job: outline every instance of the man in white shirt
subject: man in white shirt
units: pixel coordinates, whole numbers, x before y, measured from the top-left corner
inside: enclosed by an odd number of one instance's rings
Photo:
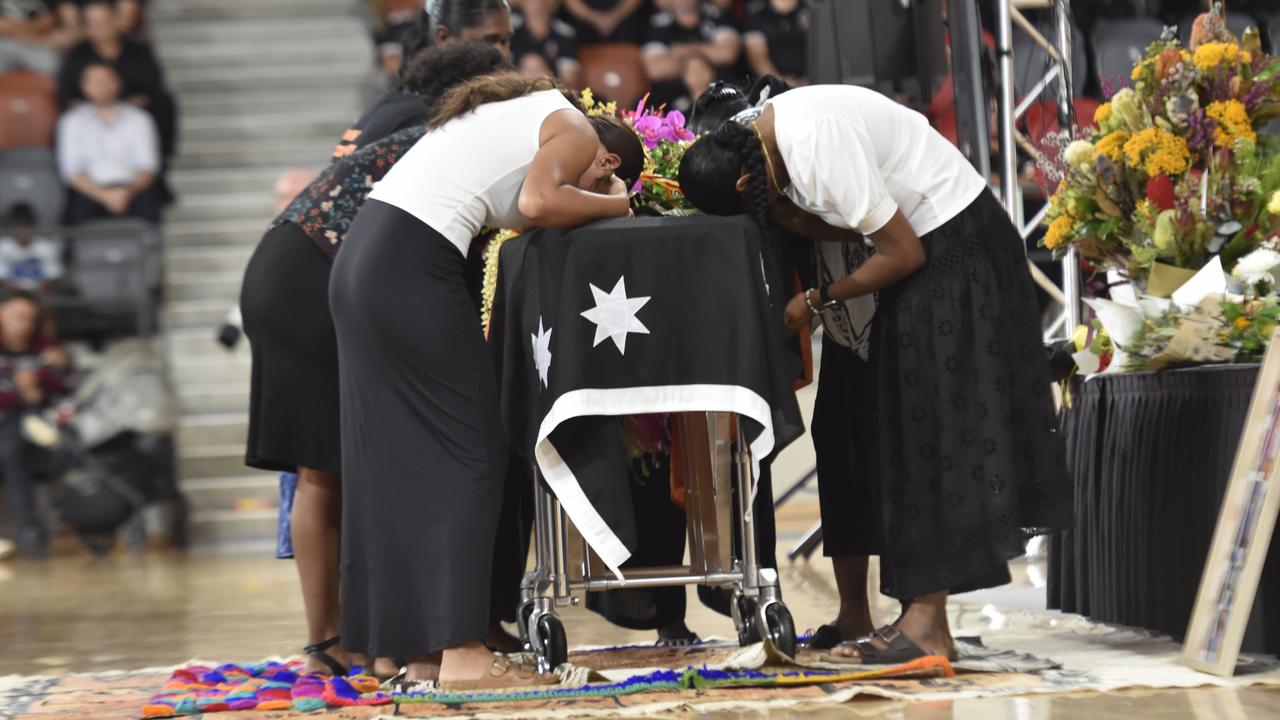
[[[67,212],[67,223],[72,225],[103,217],[130,216],[157,223],[162,201],[155,182],[160,166],[158,133],[151,117],[143,110],[120,101],[121,82],[113,67],[103,63],[85,66],[81,79],[82,91],[89,102],[67,112],[59,121],[57,135],[57,154],[60,174],[71,190]]]

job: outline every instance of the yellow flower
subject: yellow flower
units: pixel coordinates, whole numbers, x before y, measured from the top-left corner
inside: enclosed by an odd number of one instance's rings
[[[1195,50],[1193,60],[1196,66],[1202,71],[1210,71],[1225,63],[1250,63],[1252,59],[1250,53],[1244,51],[1235,43],[1211,42],[1202,45]]]
[[[1250,324],[1250,322],[1248,318],[1244,316],[1241,316],[1236,318],[1234,322],[1234,326],[1236,330],[1244,330],[1248,328]]]
[[[1186,142],[1183,138],[1157,127],[1153,127],[1137,132],[1125,142],[1123,148],[1126,162],[1129,167],[1140,168],[1149,176],[1164,174],[1177,175],[1184,173],[1190,167],[1191,155]]]
[[[1280,190],[1278,190],[1270,197],[1267,207],[1268,212],[1274,215],[1280,215]]]
[[[1093,122],[1100,125],[1110,118],[1112,113],[1112,107],[1109,102],[1101,104],[1095,111],[1095,114],[1093,118]]]
[[[1043,241],[1044,246],[1049,249],[1055,249],[1069,242],[1071,236],[1074,232],[1075,226],[1070,217],[1064,215],[1055,219],[1050,223]]]
[[[1143,198],[1136,203],[1134,211],[1136,216],[1149,222],[1155,215],[1155,208],[1152,202],[1148,198]]]
[[[1134,67],[1131,73],[1131,78],[1134,82],[1140,80],[1145,71],[1151,66],[1152,61],[1148,59],[1141,62]]]
[[[1246,138],[1255,142],[1258,136],[1253,127],[1244,104],[1235,99],[1224,101],[1216,101],[1209,104],[1205,110],[1207,115],[1217,121],[1218,127],[1214,130],[1215,145],[1222,147],[1231,147],[1237,139]]]
[[[594,107],[594,98],[592,90],[589,88],[584,88],[581,93],[581,103],[585,109],[589,110]]]
[[[1106,157],[1113,162],[1120,163],[1123,161],[1125,143],[1129,140],[1130,136],[1128,132],[1124,131],[1116,131],[1103,136],[1096,144],[1096,151]]]
[[[1096,151],[1092,143],[1084,140],[1077,140],[1071,142],[1064,150],[1064,159],[1068,165],[1076,167],[1088,166],[1093,163]]]

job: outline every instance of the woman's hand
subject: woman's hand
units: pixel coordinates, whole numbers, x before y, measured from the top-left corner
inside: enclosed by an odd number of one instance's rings
[[[805,298],[805,293],[799,293],[788,302],[784,315],[784,322],[788,335],[793,335],[808,325],[814,317]]]

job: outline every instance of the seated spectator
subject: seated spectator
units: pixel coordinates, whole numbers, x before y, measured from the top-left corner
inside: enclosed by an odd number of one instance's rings
[[[120,33],[124,36],[141,39],[145,34],[145,0],[115,0],[116,10],[115,21]],[[95,0],[44,0],[51,6],[56,6],[62,25],[75,31],[79,36],[84,21],[83,8]]]
[[[57,131],[57,157],[60,174],[70,188],[66,222],[76,224],[103,217],[128,216],[155,222],[159,220],[161,200],[155,181],[160,165],[156,127],[150,116],[136,107],[120,100],[121,83],[113,67],[105,63],[91,63],[84,69],[81,86],[89,102],[72,109],[60,118]]]
[[[564,17],[574,28],[580,45],[610,42],[640,44],[646,39],[648,9],[646,0],[564,0]]]
[[[57,19],[43,0],[4,0],[0,5],[0,73],[16,70],[29,70],[50,75],[56,74],[59,62],[58,27]]]
[[[674,100],[682,91],[681,75],[689,58],[695,54],[701,54],[710,59],[721,79],[736,80],[736,72],[741,46],[741,38],[737,30],[723,19],[719,7],[697,0],[671,0],[671,9],[654,15],[651,20],[649,37],[644,47],[643,58],[648,75],[654,83],[652,105]]]
[[[682,74],[682,80],[684,87],[684,92],[669,103],[670,108],[681,111],[687,116],[691,113],[697,100],[708,91],[716,79],[717,75],[715,67],[707,57],[700,53],[695,53],[686,60]]]
[[[782,79],[792,86],[807,85],[807,38],[809,26],[809,12],[805,0],[755,0],[748,5],[744,36],[747,58],[752,74],[757,77],[771,75]]]
[[[17,204],[12,208],[0,233],[0,283],[6,291],[16,290],[29,292],[38,297],[45,296],[62,276],[62,243],[57,239],[37,233],[34,209],[25,204]]]
[[[43,408],[55,395],[66,391],[63,380],[70,366],[67,354],[59,346],[40,338],[41,307],[32,296],[19,293],[0,304],[0,470],[3,474],[9,516],[16,535],[18,550],[28,557],[37,558],[47,554],[48,540],[38,516],[32,479],[24,455],[22,435],[22,417],[29,410]]]
[[[58,80],[59,103],[64,111],[86,100],[81,88],[81,77],[86,66],[95,63],[109,64],[114,68],[123,85],[122,96],[127,102],[147,111],[155,122],[160,138],[162,157],[172,157],[176,142],[176,107],[172,97],[165,88],[161,66],[149,45],[125,38],[122,32],[118,0],[85,0],[81,6],[85,39],[72,48],[62,65]]]
[[[534,56],[541,59],[550,72],[572,87],[578,87],[581,80],[581,66],[577,59],[577,37],[574,27],[556,16],[558,0],[523,0],[520,12],[512,14],[513,33],[510,44],[512,59],[525,72],[539,68]],[[529,67],[525,66],[528,57]]]

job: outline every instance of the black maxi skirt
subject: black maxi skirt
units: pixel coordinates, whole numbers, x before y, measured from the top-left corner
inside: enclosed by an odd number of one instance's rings
[[[342,468],[340,455],[337,341],[329,309],[328,288],[332,262],[295,223],[282,223],[267,231],[246,267],[240,302],[244,329],[252,351],[251,391],[246,465],[265,470],[294,472],[300,467],[336,473]]]
[[[928,256],[925,265],[912,276],[882,292],[873,329],[871,358],[878,385],[880,492],[885,546],[881,557],[882,593],[902,600],[943,591],[958,593],[1009,583],[1007,561],[1024,553],[1027,537],[1070,527],[1074,497],[1053,409],[1047,359],[1041,340],[1039,312],[1021,238],[995,198],[985,191],[965,211],[921,238]]]
[[[499,414],[496,380],[490,353],[483,341],[478,313],[467,291],[465,258],[441,234],[395,206],[369,199],[355,217],[334,266],[329,295],[338,337],[343,464],[343,524],[341,570],[341,630],[345,648],[378,656],[420,656],[468,642],[485,640],[490,616],[491,565],[508,456]]]

